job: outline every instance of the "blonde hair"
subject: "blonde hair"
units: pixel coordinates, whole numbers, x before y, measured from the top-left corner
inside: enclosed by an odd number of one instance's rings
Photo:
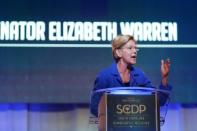
[[[115,58],[116,63],[119,59],[118,55],[116,53],[116,49],[119,49],[123,46],[129,41],[132,40],[136,42],[134,39],[134,37],[130,35],[119,35],[115,37],[112,41],[112,53],[114,60]]]

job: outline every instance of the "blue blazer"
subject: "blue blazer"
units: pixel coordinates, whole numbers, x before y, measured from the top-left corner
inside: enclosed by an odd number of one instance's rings
[[[93,115],[98,116],[98,105],[103,93],[92,93],[95,91],[101,89],[120,87],[126,86],[125,85],[122,81],[119,73],[117,67],[116,63],[113,63],[111,66],[103,70],[98,74],[94,83],[94,87],[91,94],[90,107],[90,111]],[[132,87],[153,87],[151,84],[151,82],[139,68],[136,68],[132,66],[131,68],[130,77],[131,75],[129,86]],[[166,104],[165,103],[167,99],[169,97],[163,94],[163,95],[158,96],[160,97],[160,105]],[[173,88],[169,85],[168,85],[165,87],[160,84],[159,88],[162,89],[166,90],[170,90]]]

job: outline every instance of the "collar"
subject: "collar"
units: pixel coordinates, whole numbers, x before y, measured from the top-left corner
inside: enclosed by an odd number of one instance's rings
[[[119,73],[117,68],[117,64],[114,62],[111,66],[112,72],[111,73],[116,76],[119,76]],[[131,64],[131,72],[134,71],[134,68]]]

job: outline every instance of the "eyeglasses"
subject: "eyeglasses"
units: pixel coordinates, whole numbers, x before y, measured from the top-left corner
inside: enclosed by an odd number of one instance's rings
[[[138,53],[139,49],[140,48],[134,47],[121,47],[123,48],[119,48],[121,49],[134,50],[136,50]]]

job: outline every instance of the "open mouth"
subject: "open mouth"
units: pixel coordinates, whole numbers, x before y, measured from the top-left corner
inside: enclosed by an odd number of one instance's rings
[[[131,56],[131,58],[136,58],[136,56]]]

